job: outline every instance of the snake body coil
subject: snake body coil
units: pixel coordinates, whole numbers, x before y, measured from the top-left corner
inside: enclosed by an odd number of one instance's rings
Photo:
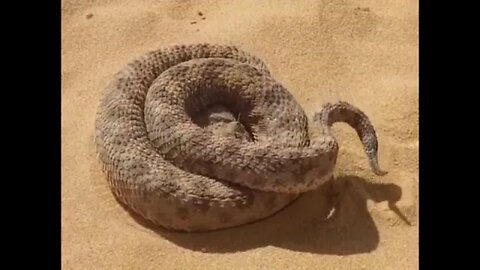
[[[205,231],[231,227],[249,223],[269,216],[285,207],[302,193],[316,188],[326,182],[332,176],[337,157],[338,145],[330,130],[332,124],[339,121],[346,122],[356,130],[364,146],[375,174],[383,174],[377,163],[377,141],[375,132],[366,115],[348,103],[342,102],[325,105],[314,119],[325,131],[322,136],[311,138],[309,131],[308,120],[302,108],[288,91],[271,77],[266,65],[260,60],[232,46],[223,46],[208,44],[195,44],[169,47],[147,53],[133,61],[117,74],[101,102],[96,123],[96,144],[98,155],[112,191],[120,201],[145,218],[160,226],[181,231]],[[251,140],[221,135],[199,125],[195,120],[197,115],[214,106],[224,106],[245,129]]]

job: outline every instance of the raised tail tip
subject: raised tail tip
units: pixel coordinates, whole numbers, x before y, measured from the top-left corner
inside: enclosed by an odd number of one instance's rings
[[[378,160],[376,156],[372,156],[374,157],[369,157],[370,166],[372,170],[375,174],[379,176],[383,176],[387,174],[388,174],[388,172],[381,169],[379,165]]]
[[[347,102],[340,101],[336,103],[325,103],[323,106],[321,111],[314,114],[314,121],[319,122],[323,127],[326,134],[333,136],[330,128],[333,123],[338,122],[344,122],[350,125],[357,133],[362,142],[372,170],[376,175],[381,176],[386,175],[388,172],[381,169],[379,165],[377,156],[378,146],[377,136],[374,128],[367,116],[364,112]]]

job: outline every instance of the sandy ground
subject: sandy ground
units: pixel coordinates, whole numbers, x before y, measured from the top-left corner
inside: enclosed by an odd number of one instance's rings
[[[300,1],[160,1],[85,1],[63,0],[62,6],[62,269],[417,269],[418,257],[418,4],[415,0],[395,1],[304,0]],[[380,164],[390,173],[384,177],[376,177],[371,172],[356,133],[346,125],[338,124],[334,129],[340,142],[339,164],[336,172],[341,188],[341,204],[337,217],[328,222],[324,221],[331,207],[323,189],[306,194],[292,205],[273,217],[251,225],[213,233],[181,234],[153,228],[129,213],[114,200],[96,163],[93,144],[93,126],[97,102],[104,88],[114,74],[135,56],[163,45],[192,42],[209,42],[233,44],[260,57],[267,63],[276,79],[288,87],[310,116],[325,101],[346,100],[361,108],[369,115],[377,130],[380,143]]]

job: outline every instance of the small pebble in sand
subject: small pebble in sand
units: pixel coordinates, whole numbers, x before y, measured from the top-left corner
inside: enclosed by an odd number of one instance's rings
[[[207,18],[205,17],[200,18],[203,20],[204,20]]]
[[[370,8],[367,7],[365,8],[358,7],[354,9],[357,11],[370,12]]]
[[[190,24],[196,24],[198,22],[194,21],[191,21]]]
[[[197,14],[200,16],[203,16],[203,13],[200,11],[199,10]]]
[[[89,19],[93,17],[93,14],[90,13],[86,15],[86,18]]]

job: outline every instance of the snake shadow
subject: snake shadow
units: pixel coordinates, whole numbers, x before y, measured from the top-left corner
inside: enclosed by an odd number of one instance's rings
[[[137,214],[126,209],[137,222],[155,232],[163,238],[179,246],[195,251],[209,253],[229,253],[249,250],[266,246],[274,246],[291,250],[318,254],[347,255],[371,252],[377,248],[379,241],[379,233],[373,220],[368,211],[366,202],[370,199],[376,202],[387,201],[393,210],[402,218],[402,214],[398,212],[395,203],[400,200],[402,193],[401,188],[394,184],[375,184],[355,176],[342,176],[335,179],[337,194],[337,208],[326,186],[305,194],[281,211],[265,219],[246,225],[212,232],[190,233],[174,232],[160,228],[145,220]],[[333,216],[329,218],[333,208],[335,208]]]

